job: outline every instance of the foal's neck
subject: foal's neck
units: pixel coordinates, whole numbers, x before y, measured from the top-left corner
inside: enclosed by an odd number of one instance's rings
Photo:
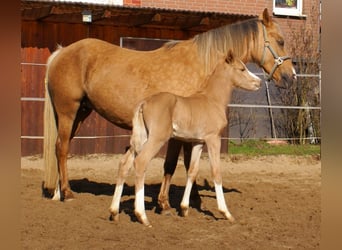
[[[214,103],[218,106],[225,109],[225,108],[228,104],[230,100],[231,93],[233,89],[233,87],[230,79],[229,78],[225,78],[221,72],[217,73],[218,72],[214,72],[209,78],[205,87],[201,92],[207,97],[209,102]]]

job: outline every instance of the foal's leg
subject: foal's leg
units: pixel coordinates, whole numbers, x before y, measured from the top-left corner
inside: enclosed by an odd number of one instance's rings
[[[192,148],[192,142],[186,142],[171,138],[168,143],[167,151],[165,160],[164,165],[164,176],[161,185],[160,191],[158,197],[158,203],[162,210],[162,214],[166,214],[170,213],[170,209],[171,207],[169,201],[169,190],[171,182],[171,179],[175,171],[177,164],[180,151],[183,145],[184,161],[184,165],[187,171],[188,171],[190,163]],[[191,190],[191,194],[190,198],[193,203],[197,205],[194,206],[200,206],[201,202],[196,183],[194,180],[193,187]]]
[[[218,206],[218,210],[224,215],[226,219],[230,220],[232,222],[235,220],[229,211],[226,204],[223,192],[222,182],[222,178],[220,164],[220,153],[221,141],[220,137],[216,137],[214,138],[210,138],[210,139],[206,141],[207,145],[210,162],[212,173],[214,183],[217,202]]]
[[[173,138],[170,138],[168,144],[167,151],[164,166],[164,176],[161,185],[160,191],[158,197],[158,203],[162,210],[162,213],[169,213],[171,207],[169,203],[169,191],[172,175],[174,174],[177,164],[178,158],[183,142]],[[190,153],[191,155],[191,150]]]
[[[144,182],[146,169],[148,164],[152,159],[156,155],[167,140],[167,137],[165,140],[161,139],[155,140],[149,138],[147,142],[144,145],[140,153],[136,157],[134,161],[135,172],[136,176],[135,181],[135,214],[140,222],[146,226],[151,227],[151,225],[147,217],[145,212],[144,193]]]
[[[198,191],[198,187],[196,183],[196,181],[195,179],[191,190],[190,198],[190,202],[194,207],[198,207],[198,209],[201,205],[201,199]],[[188,171],[190,164],[191,157],[192,151],[192,142],[183,142],[184,163],[184,164],[187,171]]]
[[[130,148],[122,158],[119,164],[118,174],[114,193],[113,198],[111,205],[109,209],[110,213],[110,220],[113,220],[118,221],[119,219],[119,209],[120,201],[122,194],[124,183],[128,173],[133,164],[134,158],[134,153],[132,149]]]
[[[187,174],[188,175],[185,189],[182,201],[181,202],[181,207],[183,217],[188,215],[189,207],[189,200],[192,187],[198,173],[199,165],[200,158],[203,147],[203,144],[196,144],[192,149],[190,167]]]

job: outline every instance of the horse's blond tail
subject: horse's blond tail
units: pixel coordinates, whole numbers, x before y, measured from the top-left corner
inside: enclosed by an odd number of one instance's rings
[[[146,128],[144,119],[143,115],[143,111],[142,106],[143,108],[143,103],[142,103],[140,104],[139,104],[134,114],[132,123],[133,127],[132,132],[131,141],[130,143],[133,150],[138,154],[141,150],[143,145],[147,140],[147,128]]]
[[[46,195],[52,195],[55,190],[56,190],[58,182],[58,169],[57,164],[56,151],[57,127],[55,115],[52,104],[50,96],[48,89],[49,76],[48,75],[49,66],[60,50],[58,50],[62,47],[58,47],[58,49],[48,58],[46,71],[45,78],[45,90],[44,113],[44,145],[43,149],[44,165],[44,172],[43,193]]]

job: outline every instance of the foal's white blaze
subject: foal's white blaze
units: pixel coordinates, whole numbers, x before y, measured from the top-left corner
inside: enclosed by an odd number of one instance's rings
[[[245,67],[245,68],[250,76],[255,80],[255,90],[258,90],[260,87],[260,78],[250,71],[249,71],[247,67]]]
[[[255,74],[248,70],[247,66],[246,69],[249,75],[253,78],[258,81],[261,79],[255,75]]]

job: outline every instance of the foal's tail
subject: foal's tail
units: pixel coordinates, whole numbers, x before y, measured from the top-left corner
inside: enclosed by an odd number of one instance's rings
[[[143,112],[143,104],[145,103],[140,103],[137,108],[134,114],[132,125],[133,126],[131,139],[130,143],[133,150],[138,153],[141,151],[143,145],[147,140],[147,130],[144,119]]]
[[[48,71],[51,63],[56,56],[59,52],[61,47],[57,47],[59,48],[53,53],[52,53],[48,59],[45,77],[45,91],[44,114],[44,143],[43,152],[45,173],[44,174],[44,179],[42,187],[43,195],[48,197],[52,197],[57,187],[58,181],[58,169],[57,164],[56,151],[57,127],[56,119],[48,89],[48,84],[49,80]]]

